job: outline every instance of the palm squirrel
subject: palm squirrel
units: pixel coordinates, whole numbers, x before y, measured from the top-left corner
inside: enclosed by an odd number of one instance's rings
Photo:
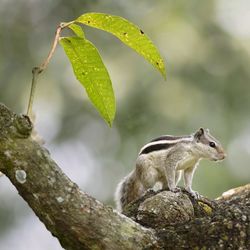
[[[126,205],[142,196],[144,192],[153,187],[158,183],[162,184],[162,188],[167,188],[171,191],[176,192],[180,190],[176,185],[180,180],[182,169],[184,173],[184,177],[185,189],[195,197],[198,198],[199,196],[198,192],[192,190],[191,186],[194,172],[200,160],[204,158],[214,161],[223,160],[226,156],[223,148],[219,141],[210,134],[208,129],[201,128],[193,134],[185,136],[177,136],[165,135],[154,139],[141,148],[136,163],[136,168],[120,181],[116,189],[115,198],[118,209],[121,213]]]

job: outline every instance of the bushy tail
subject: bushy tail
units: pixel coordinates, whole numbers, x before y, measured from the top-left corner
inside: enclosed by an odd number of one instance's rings
[[[117,187],[115,194],[115,198],[117,209],[118,211],[122,212],[126,205],[140,197],[144,191],[142,186],[136,175],[135,170],[121,180]]]

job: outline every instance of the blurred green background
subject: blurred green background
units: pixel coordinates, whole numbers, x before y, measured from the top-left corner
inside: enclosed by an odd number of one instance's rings
[[[32,67],[40,64],[49,51],[56,27],[62,21],[69,21],[86,12],[104,12],[124,17],[141,27],[157,46],[166,61],[167,69],[167,81],[163,80],[158,72],[140,56],[109,34],[92,28],[85,28],[86,36],[97,46],[108,69],[112,80],[117,100],[117,114],[112,129],[107,126],[87,99],[84,89],[74,78],[70,64],[63,52],[62,48],[58,48],[47,70],[41,75],[36,93],[34,108],[37,117],[36,122],[37,129],[46,142],[45,146],[51,151],[52,156],[69,177],[85,191],[105,203],[113,205],[113,194],[118,181],[132,169],[140,147],[154,137],[164,134],[190,134],[202,126],[210,129],[211,133],[221,141],[227,151],[228,157],[224,162],[218,163],[203,160],[195,174],[193,188],[208,197],[215,198],[228,189],[248,183],[250,178],[249,164],[250,160],[250,66],[250,2],[245,0],[190,1],[112,0],[103,1],[93,0],[78,1],[54,0],[0,0],[0,101],[18,113],[25,112],[30,88]],[[18,194],[6,177],[1,177],[0,182],[0,250],[25,249],[61,249],[60,245],[49,233]]]

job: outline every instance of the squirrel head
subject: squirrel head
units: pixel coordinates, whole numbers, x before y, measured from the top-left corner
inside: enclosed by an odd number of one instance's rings
[[[194,141],[196,145],[196,151],[204,158],[205,158],[216,161],[221,160],[223,160],[226,156],[225,152],[220,142],[209,133],[209,129],[200,128],[199,130],[194,133]]]

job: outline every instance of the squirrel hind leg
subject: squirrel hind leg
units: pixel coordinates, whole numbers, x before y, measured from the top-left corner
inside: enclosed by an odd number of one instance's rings
[[[157,182],[162,182],[160,177],[159,173],[155,167],[150,164],[146,165],[138,164],[137,162],[136,167],[136,174],[142,185],[145,192],[148,189],[153,188]]]

